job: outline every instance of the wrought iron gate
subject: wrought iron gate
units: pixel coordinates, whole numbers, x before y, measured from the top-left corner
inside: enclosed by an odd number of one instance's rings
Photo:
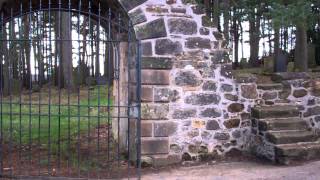
[[[140,47],[140,43],[135,38],[132,26],[127,16],[118,5],[103,3],[98,0],[25,0],[17,1],[8,0],[3,6],[1,11],[0,30],[0,81],[0,177],[12,178],[17,177],[39,177],[43,176],[89,178],[103,178],[140,177]]]

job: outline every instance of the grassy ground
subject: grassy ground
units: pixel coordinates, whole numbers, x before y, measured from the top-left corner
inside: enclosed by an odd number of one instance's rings
[[[40,92],[34,93],[25,92],[21,95],[12,95],[12,97],[6,97],[2,99],[2,130],[5,143],[8,144],[11,140],[13,146],[28,145],[36,146],[40,144],[43,149],[48,148],[50,142],[50,148],[53,153],[58,150],[58,143],[62,152],[66,151],[67,146],[69,139],[71,145],[76,143],[81,140],[81,137],[86,136],[90,132],[94,131],[98,126],[107,125],[109,124],[111,113],[108,109],[108,105],[112,106],[112,100],[108,101],[107,86],[99,86],[90,89],[86,88],[81,88],[80,93],[72,93],[69,96],[67,90],[62,90],[60,95],[58,89],[53,89],[49,92],[48,88],[46,88]],[[77,138],[79,134],[80,139]]]

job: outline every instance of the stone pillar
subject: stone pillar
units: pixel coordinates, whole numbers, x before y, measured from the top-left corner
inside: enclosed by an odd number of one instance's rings
[[[242,112],[248,112],[248,107],[238,102],[237,89],[231,74],[232,66],[228,56],[228,51],[222,34],[214,27],[206,15],[204,9],[186,0],[119,0],[127,11],[134,25],[136,37],[142,41],[142,105],[142,156],[152,161],[154,165],[163,165],[178,162],[182,159],[188,160],[194,157],[210,157],[224,153],[235,147],[241,146],[241,117]]]
[[[122,108],[129,105],[128,104],[128,70],[127,66],[128,66],[127,62],[128,58],[128,43],[126,42],[121,42],[118,47],[119,49],[119,55],[118,59],[119,63],[119,80],[114,80],[113,86],[114,104],[117,106],[121,106],[123,107],[112,111],[113,115],[113,117],[127,117],[127,108]],[[118,119],[112,119],[112,126],[113,124],[112,131],[114,136],[117,140],[120,145],[121,150],[126,150],[127,142],[128,120],[127,118],[120,118],[119,122],[118,123]],[[118,134],[119,132],[119,136],[118,138]],[[117,93],[119,92],[120,94]]]

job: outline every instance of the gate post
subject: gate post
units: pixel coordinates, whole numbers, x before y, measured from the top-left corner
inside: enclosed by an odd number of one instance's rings
[[[128,115],[128,110],[125,106],[129,106],[128,97],[129,93],[128,88],[128,73],[129,69],[127,68],[128,66],[128,42],[120,42],[119,45],[118,68],[117,66],[119,77],[118,81],[115,78],[113,87],[114,103],[115,105],[119,105],[122,107],[119,107],[120,111],[120,116],[119,116],[118,111],[113,111],[113,117],[117,117],[119,118],[113,119],[112,120],[112,131],[115,138],[118,143],[119,143],[120,147],[120,151],[124,152],[127,148],[127,144],[128,118],[124,118]]]

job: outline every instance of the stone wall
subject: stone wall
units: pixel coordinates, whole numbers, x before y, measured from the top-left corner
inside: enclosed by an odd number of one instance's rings
[[[204,9],[192,4],[193,0],[119,0],[127,11],[133,23],[137,38],[142,40],[142,137],[142,153],[144,161],[158,165],[164,165],[185,160],[210,159],[228,152],[233,149],[248,150],[252,147],[251,108],[257,105],[271,105],[275,103],[289,103],[300,104],[302,114],[316,129],[320,128],[319,105],[319,90],[313,87],[319,87],[318,81],[302,77],[297,80],[282,79],[280,85],[273,87],[258,86],[256,76],[232,77],[231,71],[232,67],[228,55],[228,49],[222,35],[213,26],[205,15]]]
[[[236,88],[231,79],[231,65],[227,55],[227,51],[223,37],[210,23],[204,9],[192,4],[192,1],[182,0],[139,0],[131,1],[119,0],[128,11],[134,26],[137,38],[142,40],[142,141],[142,152],[144,158],[160,165],[165,162],[179,162],[184,152],[190,152],[190,155],[197,155],[202,152],[214,152],[218,147],[220,153],[237,144],[242,132],[233,129],[241,126],[237,113],[243,110],[243,105],[233,102],[232,96],[235,92]],[[227,112],[229,107],[231,113]]]

